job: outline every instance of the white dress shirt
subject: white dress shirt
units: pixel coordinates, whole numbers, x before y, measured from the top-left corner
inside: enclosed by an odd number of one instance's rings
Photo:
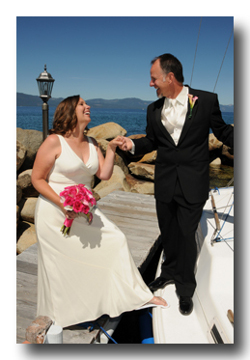
[[[188,107],[188,87],[183,86],[182,90],[179,94],[175,99],[171,99],[165,98],[165,99],[161,114],[161,120],[163,124],[173,139],[176,145],[177,145],[180,137],[185,120]]]
[[[171,99],[165,98],[164,103],[161,114],[161,120],[163,124],[173,139],[177,146],[181,133],[185,120],[188,109],[188,98],[189,88],[184,85],[181,91],[175,99]],[[130,151],[133,155],[135,151],[135,147],[134,142],[130,139],[133,145]],[[174,114],[172,114],[172,106],[174,106]]]

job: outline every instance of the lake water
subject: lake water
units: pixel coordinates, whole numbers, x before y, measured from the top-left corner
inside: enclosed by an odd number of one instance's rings
[[[146,122],[146,110],[135,110],[103,109],[91,108],[91,123],[89,124],[89,128],[108,122],[113,122],[117,123],[125,129],[127,130],[127,136],[134,134],[145,134]],[[17,118],[16,122],[17,126],[23,129],[32,129],[42,131],[42,108],[38,107],[17,107]],[[233,176],[234,168],[226,166],[222,166],[218,169],[210,169],[210,188],[219,187],[224,187]],[[224,121],[228,124],[234,124],[234,113],[222,113]],[[53,117],[56,107],[49,107],[49,129],[52,127]]]
[[[134,134],[138,134],[145,133],[146,121],[146,110],[137,110],[109,109],[105,109],[91,108],[91,123],[89,124],[89,128],[105,123],[110,122],[114,122],[118,124],[127,130],[127,136]],[[42,107],[17,107],[17,121],[16,119],[17,127],[24,129],[32,129],[42,131]],[[228,124],[234,124],[234,113],[222,113],[224,121]],[[56,107],[49,107],[49,129],[52,127],[53,117]]]

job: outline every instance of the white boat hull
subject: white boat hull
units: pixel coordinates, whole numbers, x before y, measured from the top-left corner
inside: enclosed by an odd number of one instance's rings
[[[196,274],[197,286],[193,299],[194,305],[194,310],[189,316],[183,316],[179,311],[179,300],[176,293],[174,284],[161,289],[154,294],[164,297],[170,304],[169,309],[153,308],[153,330],[155,343],[183,344],[228,343],[234,343],[234,330],[233,323],[229,320],[228,311],[233,315],[234,307],[234,229],[233,187],[228,188],[223,188],[213,193],[217,211],[220,221],[221,229],[219,233],[215,231],[215,222],[211,199],[206,202],[201,220],[197,232],[197,245],[200,252],[197,263],[197,270]],[[158,265],[156,277],[160,275],[163,258],[163,253]],[[219,235],[218,242],[212,241]]]

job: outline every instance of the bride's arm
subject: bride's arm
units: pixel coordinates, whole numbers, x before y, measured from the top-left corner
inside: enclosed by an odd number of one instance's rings
[[[99,168],[96,174],[97,177],[102,180],[109,180],[112,175],[113,171],[115,154],[117,146],[123,146],[124,141],[123,137],[119,136],[117,137],[111,141],[109,143],[107,147],[105,158],[103,156],[98,146],[97,145],[97,150],[99,162]]]
[[[60,197],[49,185],[47,181],[47,177],[55,162],[56,158],[60,155],[61,151],[61,147],[59,138],[55,135],[49,135],[45,140],[40,147],[37,153],[32,172],[31,180],[33,185],[38,192],[46,198],[51,201],[57,205],[62,209],[64,213],[63,205],[60,201]]]

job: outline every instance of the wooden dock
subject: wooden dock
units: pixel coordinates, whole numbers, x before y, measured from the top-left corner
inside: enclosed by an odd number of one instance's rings
[[[114,222],[126,235],[132,256],[142,275],[150,262],[158,247],[158,241],[159,231],[155,208],[155,201],[154,196],[120,191],[115,191],[98,201],[98,206],[108,218]],[[37,244],[34,244],[21,254],[17,256],[17,343],[23,343],[25,340],[26,329],[36,317],[37,278]],[[95,342],[100,335],[99,329],[95,329],[91,331],[77,326],[73,326],[63,330],[63,343],[68,344],[86,344]]]

